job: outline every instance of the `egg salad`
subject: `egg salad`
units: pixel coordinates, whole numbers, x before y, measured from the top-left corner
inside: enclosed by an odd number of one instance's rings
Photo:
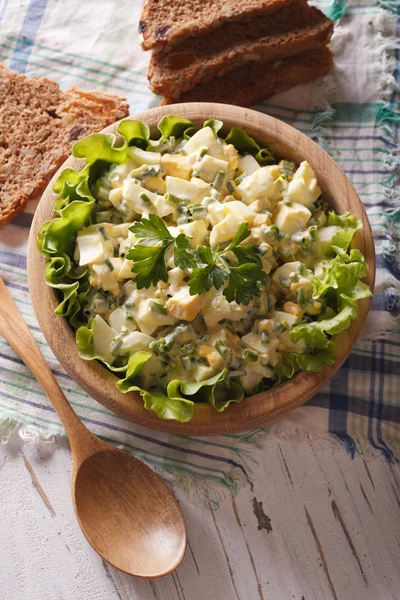
[[[126,121],[120,132],[126,139],[125,147],[117,147],[109,136],[95,135],[75,144],[75,156],[85,151],[88,164],[85,174],[68,174],[57,184],[59,216],[39,234],[39,247],[49,259],[47,282],[65,295],[58,311],[69,319],[76,332],[78,348],[83,359],[98,359],[122,377],[117,383],[121,392],[140,391],[146,407],[165,419],[191,420],[195,402],[208,401],[219,411],[243,398],[273,387],[300,370],[317,371],[334,362],[336,347],[330,337],[347,327],[358,311],[357,300],[371,294],[362,280],[368,269],[359,250],[348,250],[352,237],[361,224],[351,214],[337,215],[324,200],[313,169],[306,159],[298,165],[286,159],[276,160],[269,149],[263,149],[243,131],[233,128],[227,136],[220,135],[221,122],[209,121],[197,131],[182,117],[170,117],[159,126],[161,137],[152,141],[145,125],[137,121]],[[60,245],[60,222],[65,220],[66,239]],[[59,246],[57,253],[50,252],[51,232]]]

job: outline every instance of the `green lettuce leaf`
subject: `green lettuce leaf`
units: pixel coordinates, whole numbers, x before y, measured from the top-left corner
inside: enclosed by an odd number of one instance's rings
[[[276,162],[273,152],[270,148],[261,148],[258,143],[243,130],[244,129],[233,127],[225,139],[228,144],[232,144],[237,149],[239,153],[244,154],[248,153],[255,157],[258,162],[263,165],[272,164]]]
[[[158,124],[158,128],[162,135],[162,138],[168,138],[172,136],[176,138],[183,138],[187,130],[194,127],[193,123],[189,120],[183,117],[174,115],[165,115]]]
[[[238,403],[243,399],[244,395],[243,387],[237,383],[231,381],[227,387],[224,382],[227,372],[225,369],[211,378],[199,382],[189,383],[178,380],[173,380],[168,384],[167,393],[170,398],[178,399],[182,399],[186,396],[192,396],[195,401],[207,401],[219,412],[224,411],[231,402]]]
[[[327,226],[339,226],[345,229],[348,228],[357,230],[362,227],[362,221],[358,220],[356,216],[351,214],[347,212],[342,215],[338,215],[333,211],[329,211],[327,223]]]
[[[72,256],[74,249],[77,232],[83,227],[88,224],[91,216],[94,205],[94,200],[91,202],[86,202],[74,201],[70,204],[60,211],[60,216],[43,224],[38,234],[38,248],[40,252],[50,259],[52,255],[67,255]]]
[[[368,274],[368,266],[359,250],[353,250],[348,254],[338,247],[334,245],[334,249],[337,254],[335,258],[326,260],[321,263],[321,267],[322,273],[317,276],[313,276],[313,299],[319,299],[330,291],[330,298],[336,299],[336,306],[332,306],[333,309],[340,308],[340,298],[342,293],[350,298],[357,300],[371,296],[371,292],[368,286],[360,280]]]
[[[80,357],[85,360],[98,360],[104,364],[109,369],[114,372],[125,373],[128,368],[128,364],[122,365],[114,366],[104,359],[104,357],[95,352],[93,336],[94,319],[90,319],[88,323],[79,327],[76,332],[76,342],[79,354]],[[148,355],[147,361],[151,354],[149,353],[144,353]]]
[[[138,385],[137,377],[145,364],[149,359],[151,354],[147,352],[137,352],[129,358],[126,374],[124,379],[120,379],[117,383],[118,390],[124,393],[132,391],[138,391],[141,395],[143,399],[145,408],[152,411],[160,418],[166,420],[176,420],[180,422],[187,422],[192,419],[194,412],[194,405],[193,401],[180,397],[175,398],[166,395],[158,391],[152,392],[145,390]]]
[[[223,126],[223,122],[219,120],[214,119],[210,119],[205,121],[204,120],[203,127],[210,127],[213,131],[216,136]]]
[[[142,150],[146,150],[148,146],[150,137],[150,130],[148,126],[143,121],[129,119],[125,119],[119,124],[117,132],[126,139],[128,146],[136,146],[142,149]]]
[[[127,159],[127,144],[126,140],[122,145],[115,145],[116,139],[116,135],[110,134],[94,133],[80,140],[73,145],[72,150],[72,155],[77,158],[81,158],[85,160],[87,164],[85,170],[88,175],[88,182],[89,188],[93,183],[111,164],[121,164]]]
[[[303,354],[293,353],[284,353],[281,361],[274,367],[279,376],[279,381],[276,383],[280,383],[286,379],[290,379],[296,373],[301,370],[313,372],[321,372],[326,365],[330,364],[334,364],[336,355],[337,347],[334,343],[329,341],[327,347],[318,351],[313,354],[307,353]]]

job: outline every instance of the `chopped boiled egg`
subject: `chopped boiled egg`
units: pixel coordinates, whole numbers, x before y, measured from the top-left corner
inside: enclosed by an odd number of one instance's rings
[[[283,204],[280,205],[278,212],[275,216],[274,222],[281,232],[286,234],[291,235],[303,228],[311,217],[311,212],[306,207],[301,204],[294,203],[290,206]]]
[[[269,207],[269,199],[274,187],[274,179],[268,167],[263,167],[253,172],[255,173],[245,178],[239,185],[236,192],[242,201],[249,205],[259,198],[262,201],[264,209]]]
[[[261,168],[259,164],[255,158],[252,155],[248,154],[247,155],[239,157],[238,162],[238,167],[241,174],[248,175],[252,175],[253,173]]]
[[[100,356],[111,365],[113,363],[116,357],[112,353],[114,339],[117,335],[117,331],[110,327],[100,315],[96,315],[93,322],[93,352],[94,356]]]
[[[166,176],[166,189],[167,193],[179,198],[187,200],[194,204],[200,203],[205,196],[210,195],[211,191],[211,187],[199,178],[193,178],[189,181],[179,178],[170,176]]]
[[[247,306],[239,305],[235,302],[228,302],[225,296],[221,294],[210,297],[211,298],[203,308],[202,313],[204,320],[208,329],[213,329],[221,320],[228,319],[235,321],[240,321],[244,316],[248,309]]]
[[[161,158],[161,163],[166,175],[180,178],[186,180],[190,180],[192,172],[192,165],[187,157],[179,154],[170,154],[166,153]]]
[[[143,351],[148,350],[150,343],[154,340],[151,336],[144,333],[137,331],[129,333],[122,338],[122,344],[119,351],[120,354],[126,354],[124,353],[132,354],[139,351]]]
[[[131,309],[140,330],[150,336],[158,327],[163,326],[171,325],[176,322],[176,318],[171,314],[164,314],[159,307],[162,306],[156,298],[146,298],[137,303],[137,308]]]
[[[77,243],[79,250],[79,265],[87,265],[87,264],[103,262],[108,257],[109,253],[107,250],[104,238],[99,231],[94,231],[89,228],[78,233],[77,239]]]
[[[227,242],[232,240],[236,233],[240,225],[246,221],[242,218],[234,214],[228,213],[221,222],[217,223],[213,228],[210,235],[210,243],[211,247],[215,247],[219,243]]]
[[[221,160],[206,154],[202,159],[194,164],[193,169],[193,173],[199,178],[208,183],[213,183],[216,179],[220,172],[223,174],[221,181],[217,187],[221,187],[223,183],[225,177],[228,170],[228,164],[225,160]]]
[[[166,302],[165,307],[173,316],[180,320],[193,321],[201,309],[203,304],[203,298],[198,295],[190,295],[189,287],[185,285],[178,289],[178,291]]]
[[[168,227],[169,232],[175,237],[182,233],[188,237],[190,245],[192,249],[196,249],[200,246],[204,244],[206,238],[208,237],[209,233],[204,220],[202,219],[198,219],[191,223],[186,223],[176,226]]]
[[[199,153],[205,149],[209,155],[219,159],[224,159],[224,150],[210,127],[204,127],[194,134],[186,143],[182,151],[187,155],[191,155],[194,160],[192,161],[195,162]]]
[[[241,201],[233,200],[222,204],[224,213],[224,217],[229,214],[235,215],[243,220],[248,222],[250,228],[256,215],[256,213],[252,209]],[[266,215],[261,215],[266,218]]]

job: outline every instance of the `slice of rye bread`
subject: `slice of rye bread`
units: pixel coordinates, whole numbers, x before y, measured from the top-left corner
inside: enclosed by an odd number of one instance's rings
[[[73,87],[64,93],[55,82],[47,79],[29,78],[0,65],[0,227],[11,221],[24,207],[28,200],[42,192],[53,174],[70,154],[72,143],[84,136],[98,131],[129,114],[129,108],[125,99],[107,93],[84,91]]]
[[[220,77],[215,78],[204,84],[199,84],[189,91],[181,95],[178,100],[163,99],[162,106],[176,102],[213,102],[231,104],[248,107],[262,101],[278,92],[283,91],[295,86],[309,82],[320,77],[330,71],[333,66],[333,54],[327,46],[321,46],[320,48],[303,52],[297,55],[280,60],[269,62],[256,62],[244,65]]]
[[[295,7],[289,6],[283,8],[271,15],[262,16],[247,23],[241,22],[234,22],[225,28],[223,32],[219,29],[213,31],[206,36],[196,39],[192,38],[181,44],[174,46],[168,53],[162,52],[154,53],[150,61],[148,73],[151,88],[154,93],[171,98],[177,97],[190,89],[200,82],[213,78],[217,73],[219,77],[225,73],[245,63],[253,61],[269,61],[297,54],[328,43],[333,31],[333,22],[316,8],[301,2]]]
[[[221,26],[228,21],[248,19],[262,13],[271,13],[286,5],[301,0],[248,0],[244,1],[236,0],[145,0],[139,24],[139,39],[144,50],[166,47],[189,37],[196,37],[207,34],[211,29]]]

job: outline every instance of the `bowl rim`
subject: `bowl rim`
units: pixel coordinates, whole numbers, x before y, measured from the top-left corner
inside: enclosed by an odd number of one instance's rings
[[[115,384],[118,378],[97,361],[85,361],[79,357],[74,334],[66,319],[55,316],[54,311],[59,302],[55,290],[44,283],[44,276],[47,259],[38,252],[36,242],[38,231],[42,223],[55,216],[54,203],[56,196],[52,190],[55,181],[61,171],[68,167],[79,170],[85,165],[85,161],[70,156],[57,171],[43,193],[32,222],[28,245],[28,281],[35,313],[46,341],[65,370],[86,392],[108,409],[132,421],[150,428],[171,433],[201,436],[235,433],[272,421],[306,402],[321,388],[340,367],[348,356],[365,323],[372,298],[359,301],[359,317],[351,323],[350,327],[334,338],[339,350],[334,365],[326,366],[321,373],[299,372],[291,379],[270,390],[246,398],[239,404],[230,405],[224,412],[219,413],[208,403],[196,403],[193,419],[186,423],[160,419],[144,407],[141,396],[136,392],[124,394],[118,391]],[[375,253],[372,232],[364,207],[354,188],[342,170],[327,153],[308,137],[291,126],[271,116],[252,110],[234,106],[214,103],[185,103],[153,108],[127,117],[141,120],[147,123],[153,132],[158,121],[165,115],[172,114],[183,116],[193,121],[196,127],[208,119],[221,119],[225,127],[240,126],[258,141],[271,145],[281,155],[278,148],[282,148],[287,158],[299,157],[295,161],[308,160],[316,173],[319,184],[330,205],[334,205],[340,192],[343,196],[341,212],[347,209],[363,221],[363,228],[357,232],[352,245],[360,248],[369,266],[369,273],[366,279],[373,293],[375,278]],[[116,133],[119,121],[104,129],[101,133]],[[328,174],[334,175],[335,196],[331,186],[327,187]]]

